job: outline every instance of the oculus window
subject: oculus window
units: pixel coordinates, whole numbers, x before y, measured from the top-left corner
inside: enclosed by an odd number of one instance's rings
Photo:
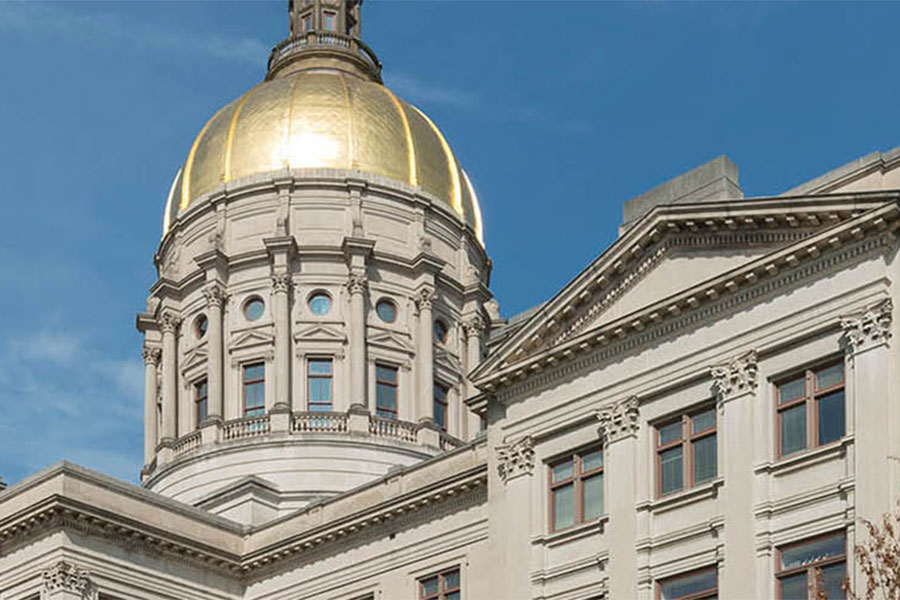
[[[397,311],[396,306],[391,300],[382,299],[377,302],[376,307],[376,313],[383,322],[392,323],[397,319]]]
[[[257,321],[263,316],[265,305],[262,299],[258,297],[254,297],[245,302],[243,309],[243,312],[247,320],[252,321]]]
[[[314,293],[309,299],[308,304],[310,311],[313,315],[320,316],[328,314],[331,308],[331,300],[330,296],[324,293]]]

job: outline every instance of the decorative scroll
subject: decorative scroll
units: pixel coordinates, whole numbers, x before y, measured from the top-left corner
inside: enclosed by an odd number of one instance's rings
[[[96,590],[89,577],[89,573],[66,561],[61,561],[42,572],[42,582],[41,599],[50,598],[52,593],[60,591],[78,594],[83,600],[93,600],[96,596]]]
[[[504,483],[520,475],[530,475],[534,469],[535,456],[533,445],[533,440],[531,436],[525,436],[514,442],[498,446],[495,449],[497,454],[499,475]]]
[[[639,427],[639,401],[636,395],[602,408],[597,411],[597,417],[601,424],[601,428],[608,443],[613,442],[626,437],[635,436]]]
[[[718,397],[720,402],[740,393],[756,390],[757,384],[758,363],[756,350],[752,350],[732,359],[726,363],[711,367],[710,372],[713,378],[713,387]]]
[[[841,326],[844,331],[847,341],[853,352],[857,352],[871,345],[887,342],[891,338],[892,310],[892,300],[887,298],[852,315],[841,318]]]

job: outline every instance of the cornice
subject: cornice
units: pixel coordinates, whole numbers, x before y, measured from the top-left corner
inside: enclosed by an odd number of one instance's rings
[[[900,207],[892,202],[797,242],[627,315],[586,332],[564,343],[489,374],[483,372],[474,374],[476,385],[486,392],[508,396],[514,386],[517,393],[553,380],[557,377],[666,336],[699,320],[708,318],[815,273],[892,242],[900,222]]]
[[[654,251],[677,234],[688,239],[690,245],[699,245],[698,240],[717,236],[740,234],[746,237],[759,237],[769,231],[770,235],[778,235],[776,230],[781,230],[785,241],[802,236],[804,227],[810,232],[805,239],[816,238],[845,224],[887,208],[892,220],[896,218],[900,192],[855,193],[809,198],[767,198],[727,202],[658,206],[625,232],[617,241],[553,298],[546,303],[494,352],[493,356],[477,367],[472,376],[477,380],[488,380],[490,371],[502,369],[503,363],[525,356],[527,347],[542,343],[548,338],[567,338],[579,328],[571,320],[584,312],[583,305],[603,301],[614,282],[621,281],[647,261],[647,251]],[[807,257],[794,257],[800,261]]]

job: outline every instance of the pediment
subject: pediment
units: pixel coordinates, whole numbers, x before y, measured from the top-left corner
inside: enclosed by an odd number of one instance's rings
[[[368,341],[369,345],[379,346],[408,353],[413,353],[415,349],[411,341],[407,335],[387,329],[376,329],[369,334]]]
[[[505,369],[574,340],[584,333],[624,318],[730,272],[734,272],[790,248],[884,205],[884,200],[873,197],[868,204],[849,198],[836,196],[804,199],[762,199],[690,205],[670,205],[657,207],[628,230],[606,251],[538,310],[472,373],[477,380],[498,369]]]
[[[338,342],[342,343],[346,341],[346,336],[340,327],[328,324],[313,324],[302,329],[294,336],[296,342],[312,342],[316,341],[331,342]]]
[[[444,348],[436,345],[434,349],[434,362],[437,367],[446,369],[456,373],[461,373],[462,369],[459,359]]]
[[[256,330],[236,334],[230,347],[230,351],[261,346],[269,346],[274,344],[274,335]]]
[[[207,350],[207,346],[204,342],[204,344],[192,347],[185,352],[184,360],[181,363],[181,372],[183,373],[188,371],[194,367],[206,362],[208,354]]]

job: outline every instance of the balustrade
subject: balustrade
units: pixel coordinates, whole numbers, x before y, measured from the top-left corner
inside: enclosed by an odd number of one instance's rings
[[[198,448],[201,444],[201,432],[198,430],[181,437],[173,445],[173,453],[177,456]]]
[[[226,441],[251,437],[268,434],[270,431],[270,418],[268,414],[263,416],[247,417],[228,421],[223,424],[223,439]]]
[[[292,432],[297,433],[347,433],[349,417],[346,413],[326,412],[298,412],[293,414],[292,425]]]

